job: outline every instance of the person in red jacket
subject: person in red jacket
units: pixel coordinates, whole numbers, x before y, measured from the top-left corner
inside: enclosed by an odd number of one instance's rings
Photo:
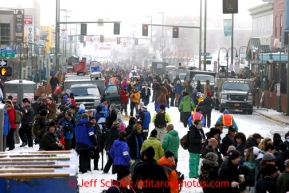
[[[7,100],[5,104],[5,107],[8,114],[10,126],[10,129],[7,136],[7,142],[9,149],[9,151],[14,149],[15,147],[14,136],[15,130],[16,132],[17,124],[16,126],[15,121],[16,115],[14,105],[13,106],[12,101],[8,100]]]
[[[127,85],[126,85],[120,90],[121,106],[121,113],[122,115],[123,111],[125,112],[125,116],[128,117],[127,111],[127,107],[129,94],[127,91]]]

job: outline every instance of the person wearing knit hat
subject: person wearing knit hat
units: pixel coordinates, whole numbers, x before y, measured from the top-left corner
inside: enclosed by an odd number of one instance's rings
[[[222,156],[218,148],[218,142],[215,138],[211,138],[206,141],[208,141],[208,145],[206,146],[205,150],[202,155],[202,158],[205,158],[207,154],[207,153],[211,152],[215,153],[218,157],[218,160],[217,160],[220,166],[222,164],[223,160],[222,161]]]
[[[223,114],[218,118],[217,122],[222,122],[225,128],[226,127],[233,126],[238,133],[238,126],[233,117],[230,113],[229,115],[229,112],[226,108],[223,112]]]
[[[112,184],[107,191],[108,192],[131,192],[131,186],[130,189],[127,187],[131,185],[132,176],[131,173],[128,168],[122,165],[119,165],[115,167],[115,170],[117,174],[117,181],[113,180]]]
[[[273,154],[269,153],[264,153],[262,160],[263,161],[269,162],[274,161],[275,163],[275,158]]]
[[[143,177],[143,178],[151,183],[150,186],[144,186],[143,188],[143,192],[150,192],[155,193],[166,192],[170,192],[170,187],[168,186],[158,186],[157,184],[163,183],[168,184],[168,178],[165,171],[164,167],[158,164],[154,158],[155,154],[155,148],[151,145],[148,146],[144,148],[145,152],[146,158],[142,164],[138,165],[135,169],[135,174],[136,174]],[[164,155],[162,158],[167,159]],[[177,177],[176,180],[178,179]]]
[[[166,150],[165,156],[166,158],[173,157],[174,157],[174,153],[169,150],[167,152]]]
[[[151,131],[150,137],[146,140],[144,142],[142,145],[141,149],[144,150],[151,146],[154,148],[154,158],[157,162],[164,154],[164,151],[162,147],[162,143],[156,138],[158,134],[158,131],[155,129]]]
[[[228,133],[226,135],[222,140],[222,147],[221,152],[225,157],[227,153],[227,150],[229,146],[234,144],[234,141],[236,133],[236,129],[232,126],[231,125],[228,129]]]
[[[46,151],[51,151],[60,150],[65,147],[64,146],[64,145],[58,142],[55,136],[56,126],[54,122],[49,122],[48,127],[48,131],[43,135],[42,140],[43,149]]]
[[[243,182],[239,180],[239,167],[238,169],[240,158],[240,152],[236,150],[230,150],[227,155],[228,157],[223,163],[220,167],[218,174],[217,181],[226,181],[230,186],[223,187],[218,190],[218,192],[231,193],[235,193],[240,192],[238,186],[240,181],[241,184]]]

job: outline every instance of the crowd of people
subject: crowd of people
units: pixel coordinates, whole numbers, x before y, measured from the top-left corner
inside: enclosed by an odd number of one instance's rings
[[[43,94],[34,101],[30,101],[26,98],[22,99],[22,104],[17,104],[16,100],[11,96],[3,102],[5,106],[4,117],[4,135],[7,136],[5,144],[8,150],[13,150],[16,144],[22,142],[21,147],[39,145],[39,150],[49,151],[75,149],[79,156],[79,173],[85,173],[92,170],[100,170],[99,163],[100,156],[107,156],[107,162],[103,169],[103,174],[108,174],[111,168],[112,174],[117,174],[117,178],[107,192],[148,192],[152,193],[171,192],[179,192],[183,177],[177,168],[180,140],[178,132],[174,127],[169,113],[165,112],[167,108],[176,107],[180,113],[180,120],[185,128],[190,127],[187,136],[188,142],[189,164],[189,178],[194,178],[208,185],[202,189],[205,193],[216,192],[277,192],[283,193],[289,190],[288,184],[289,162],[289,131],[285,136],[284,142],[279,134],[274,134],[273,139],[263,137],[258,133],[248,136],[241,132],[234,118],[226,109],[211,128],[211,112],[215,105],[212,99],[209,80],[204,86],[197,82],[196,89],[192,87],[189,82],[180,80],[178,76],[172,82],[167,75],[156,74],[153,79],[149,73],[144,79],[141,73],[133,69],[126,76],[114,70],[110,72],[106,84],[116,84],[120,87],[121,108],[117,109],[115,104],[109,104],[106,98],[102,98],[96,109],[86,110],[84,104],[76,105],[73,93],[67,93],[63,95],[56,93],[60,83],[55,79],[52,81],[53,85],[52,97]],[[145,186],[141,183],[132,184],[129,182],[144,182],[149,181],[153,183],[167,182],[170,186]],[[226,187],[210,188],[210,182],[228,182]],[[155,112],[149,112],[146,107],[150,103],[154,103]],[[221,139],[224,127],[228,128],[228,133]],[[129,117],[128,126],[124,122],[122,116]],[[208,133],[204,133],[204,127],[211,129]],[[154,129],[150,131],[150,123],[154,124]],[[19,116],[18,111],[22,114],[18,123]],[[127,106],[131,106],[128,112]],[[201,163],[201,171],[198,170]],[[93,168],[91,163],[93,159]]]

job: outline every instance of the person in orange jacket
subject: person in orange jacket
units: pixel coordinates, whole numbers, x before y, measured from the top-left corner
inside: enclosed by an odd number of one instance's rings
[[[132,90],[131,95],[130,93],[131,104],[130,102],[130,107],[131,111],[130,112],[130,116],[133,116],[133,110],[135,109],[137,115],[138,113],[138,105],[140,101],[140,94],[135,87]]]
[[[175,160],[174,155],[169,149],[165,154],[165,156],[161,157],[158,162],[158,164],[164,167],[168,180],[170,188],[170,193],[179,193],[180,191],[179,192],[178,178],[178,174],[174,167],[175,167]]]

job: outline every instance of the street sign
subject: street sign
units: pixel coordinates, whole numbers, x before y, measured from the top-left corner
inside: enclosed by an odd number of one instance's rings
[[[7,66],[8,61],[6,60],[0,60],[0,65],[3,66]]]
[[[210,56],[210,53],[201,53],[202,56]]]
[[[15,57],[15,50],[9,47],[7,47],[0,50],[0,57],[13,58]]]
[[[207,60],[211,60],[212,58],[212,56],[207,56],[206,58]]]

